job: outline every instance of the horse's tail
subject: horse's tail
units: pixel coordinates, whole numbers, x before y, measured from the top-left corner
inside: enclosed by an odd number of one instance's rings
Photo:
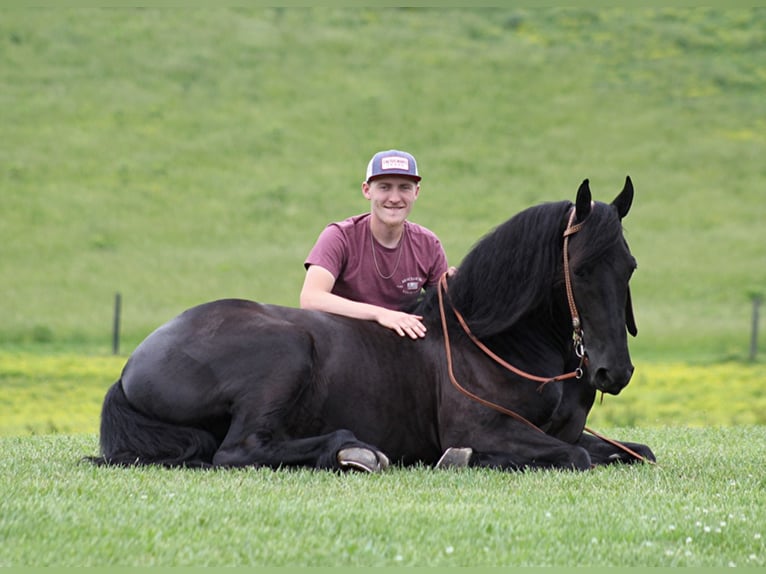
[[[101,413],[100,440],[101,456],[86,458],[91,462],[98,465],[111,465],[130,466],[154,464],[171,467],[183,466],[190,467],[211,467],[213,456],[218,447],[216,439],[210,432],[192,427],[174,425],[147,416],[134,409],[128,401],[123,389],[122,381],[118,380],[108,391],[105,397]]]

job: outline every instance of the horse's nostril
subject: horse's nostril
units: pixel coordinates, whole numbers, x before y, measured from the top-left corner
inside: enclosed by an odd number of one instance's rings
[[[612,394],[618,394],[629,382],[635,369],[632,365],[625,369],[615,369],[611,370],[603,367],[596,370],[594,378],[594,385],[598,390]]]

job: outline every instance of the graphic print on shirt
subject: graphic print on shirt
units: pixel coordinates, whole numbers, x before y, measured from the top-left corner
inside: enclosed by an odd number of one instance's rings
[[[405,296],[412,296],[418,294],[421,290],[425,281],[425,277],[415,277],[412,276],[403,278],[398,286],[402,291]]]

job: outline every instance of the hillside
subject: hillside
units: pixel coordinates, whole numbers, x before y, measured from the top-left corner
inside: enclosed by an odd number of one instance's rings
[[[122,293],[126,351],[160,323],[197,302],[233,296],[296,306],[305,255],[325,223],[369,209],[359,190],[367,160],[377,150],[396,146],[415,153],[424,176],[422,193],[411,218],[439,233],[454,265],[484,233],[523,208],[542,201],[571,199],[586,176],[598,200],[610,202],[629,173],[638,192],[625,229],[639,266],[632,288],[640,333],[632,347],[637,357],[703,361],[745,357],[750,335],[751,293],[766,292],[766,162],[766,9],[576,9],[151,9],[6,10],[0,20],[0,158],[0,344],[30,346],[43,343],[109,351],[114,292]]]

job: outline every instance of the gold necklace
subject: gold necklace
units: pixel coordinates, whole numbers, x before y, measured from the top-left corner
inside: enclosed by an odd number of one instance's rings
[[[386,276],[381,271],[377,260],[375,246],[375,239],[370,225],[370,234],[372,254],[375,267],[377,272],[380,277],[386,280],[390,279],[394,275],[398,268],[401,258],[406,232],[406,224],[403,228],[403,232],[398,245],[398,253],[396,262],[394,268],[390,274]]]

